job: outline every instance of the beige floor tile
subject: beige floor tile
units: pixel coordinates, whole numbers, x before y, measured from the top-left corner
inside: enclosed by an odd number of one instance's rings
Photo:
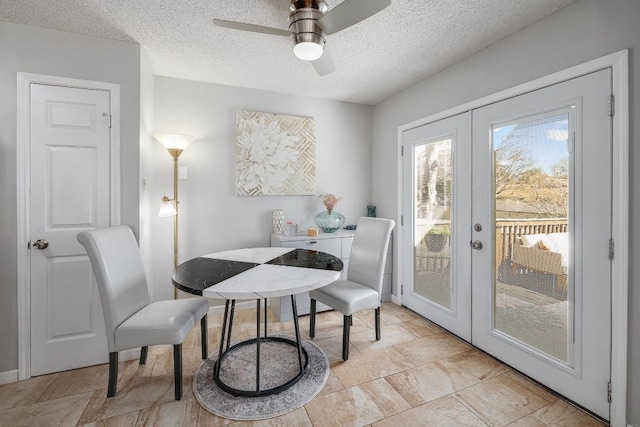
[[[445,359],[411,369],[386,377],[386,379],[405,400],[415,407],[434,400],[470,386],[479,382],[477,378],[466,371],[448,359]]]
[[[162,376],[142,377],[134,377],[121,388],[120,383],[115,397],[106,398],[106,387],[95,391],[80,421],[86,423],[152,407],[153,406],[174,401],[174,384],[173,375],[166,375]],[[186,398],[193,396],[191,384],[193,375],[183,377],[184,394]]]
[[[0,411],[0,425],[16,427],[23,426],[51,426],[55,425],[66,426],[75,426],[80,418],[84,409],[92,394],[91,392],[79,394],[13,408],[2,411]]]
[[[81,425],[81,427],[135,427],[138,417],[139,411],[128,413],[105,419],[96,421],[91,423]]]
[[[515,421],[512,423],[508,424],[508,427],[549,427],[548,425],[541,421],[532,414]]]
[[[395,349],[410,361],[417,366],[426,364],[470,350],[472,347],[463,341],[449,334],[435,334],[421,339],[399,344],[394,346]]]
[[[504,426],[532,413],[556,400],[554,396],[517,374],[510,372],[472,386],[456,393],[455,396],[466,406],[487,423],[494,426]]]
[[[231,421],[214,415],[203,409],[194,397],[178,401],[174,401],[154,406],[140,411],[138,417],[136,427],[159,427],[164,426],[168,427],[177,426],[196,426],[201,425],[220,426],[229,424]]]
[[[328,358],[331,365],[332,366],[343,363],[342,354],[342,335],[336,336],[320,338],[315,338],[312,342],[324,351]],[[354,356],[360,353],[358,351],[351,342],[349,348],[349,353],[350,357]]]
[[[332,366],[333,371],[340,381],[345,387],[349,387],[400,372],[414,367],[415,366],[392,347],[389,347],[351,356],[349,360]]]
[[[318,425],[364,426],[387,419],[382,425],[430,425],[425,420],[436,420],[433,425],[474,425],[480,416],[497,425],[513,421],[512,426],[583,425],[601,425],[596,419],[556,398],[499,362],[459,340],[441,328],[402,307],[386,303],[382,307],[382,341],[375,342],[373,311],[364,311],[354,316],[349,362],[341,361],[343,315],[334,311],[318,313],[315,343],[328,354],[332,367],[327,383],[319,395],[304,407],[280,417],[254,422],[235,422],[216,416],[202,408],[193,397],[192,386],[193,375],[202,362],[201,358],[199,325],[194,328],[183,343],[183,400],[175,402],[173,387],[173,347],[169,345],[150,347],[146,365],[139,366],[137,359],[119,363],[118,390],[114,398],[106,398],[108,365],[104,365],[37,377],[21,382],[0,386],[0,425],[72,425],[120,427],[160,425],[310,426],[312,420]],[[237,310],[233,336],[234,341],[255,337],[255,310]],[[218,350],[222,315],[209,315],[209,354]],[[269,312],[269,334],[294,335],[293,322],[280,322]],[[478,380],[484,381],[423,404],[418,403]],[[308,315],[300,318],[301,336],[308,340]],[[471,419],[462,407],[474,413]],[[397,342],[412,336],[412,341]],[[407,400],[417,406],[412,410]],[[407,386],[413,380],[415,387]]]
[[[534,413],[535,417],[550,426],[581,427],[598,427],[606,425],[606,424],[587,414],[581,410],[561,400],[558,400],[552,404],[542,408]]]
[[[454,398],[448,396],[416,407],[380,421],[373,424],[373,427],[422,427],[427,426],[450,427],[486,427],[486,424]]]
[[[356,347],[358,351],[362,353],[365,352],[382,348],[417,339],[416,336],[400,326],[399,324],[386,326],[381,328],[381,339],[376,342],[374,329],[350,334],[350,343]]]
[[[239,421],[231,423],[228,427],[314,427],[304,408],[300,408],[283,416],[257,421]]]
[[[492,357],[477,349],[471,349],[471,350],[451,356],[448,360],[470,374],[483,381],[510,371],[512,370],[510,368]]]
[[[332,370],[331,370],[327,379],[327,381],[321,391],[318,395],[319,396],[332,393],[336,391],[344,389],[344,387]]]
[[[38,401],[44,401],[77,394],[90,391],[107,386],[108,382],[108,365],[98,365],[85,368],[77,369],[58,373],[56,379],[45,391]],[[131,362],[122,362],[126,364]]]
[[[26,405],[37,402],[40,397],[55,380],[58,374],[51,374],[31,378],[26,381],[21,381],[0,386],[0,411],[11,408]]]
[[[425,319],[420,318],[405,322],[400,325],[400,326],[412,333],[421,338],[437,334],[441,334],[446,332],[443,328]]]
[[[304,406],[310,418],[315,427],[354,426],[363,426],[403,411],[409,409],[410,405],[383,379],[373,381],[316,398]]]

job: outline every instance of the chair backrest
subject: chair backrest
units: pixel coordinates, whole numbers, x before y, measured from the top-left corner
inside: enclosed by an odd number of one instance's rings
[[[114,335],[116,328],[133,314],[150,303],[150,298],[145,273],[135,238],[130,228],[125,225],[84,231],[78,234],[77,239],[85,248],[88,254],[97,283],[103,310],[109,351],[119,351],[115,348]]]
[[[380,297],[382,290],[384,270],[391,232],[395,225],[394,221],[389,219],[362,217],[358,219],[348,266],[347,279],[367,286],[377,291]]]

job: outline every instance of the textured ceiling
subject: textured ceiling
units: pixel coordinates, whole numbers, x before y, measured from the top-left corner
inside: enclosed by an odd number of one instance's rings
[[[215,18],[287,29],[288,0],[3,0],[0,4],[0,20],[62,30],[106,38],[140,43],[155,75],[165,76],[373,105],[417,82],[521,29],[569,4],[575,0],[393,0],[390,6],[367,20],[327,37],[327,44],[337,68],[335,72],[324,77],[318,76],[311,65],[294,58],[289,38],[216,27],[211,21]],[[330,10],[344,0],[326,0]]]

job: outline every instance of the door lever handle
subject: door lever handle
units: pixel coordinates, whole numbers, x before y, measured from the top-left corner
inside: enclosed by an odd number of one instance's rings
[[[42,250],[48,247],[49,244],[47,240],[45,239],[39,239],[35,242],[34,242],[32,246],[37,249]]]

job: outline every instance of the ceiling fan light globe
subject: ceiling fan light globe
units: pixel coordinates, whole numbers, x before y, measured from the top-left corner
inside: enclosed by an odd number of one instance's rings
[[[295,44],[293,48],[294,55],[298,58],[305,61],[314,61],[318,59],[322,56],[323,52],[323,46],[314,42],[300,42]]]

